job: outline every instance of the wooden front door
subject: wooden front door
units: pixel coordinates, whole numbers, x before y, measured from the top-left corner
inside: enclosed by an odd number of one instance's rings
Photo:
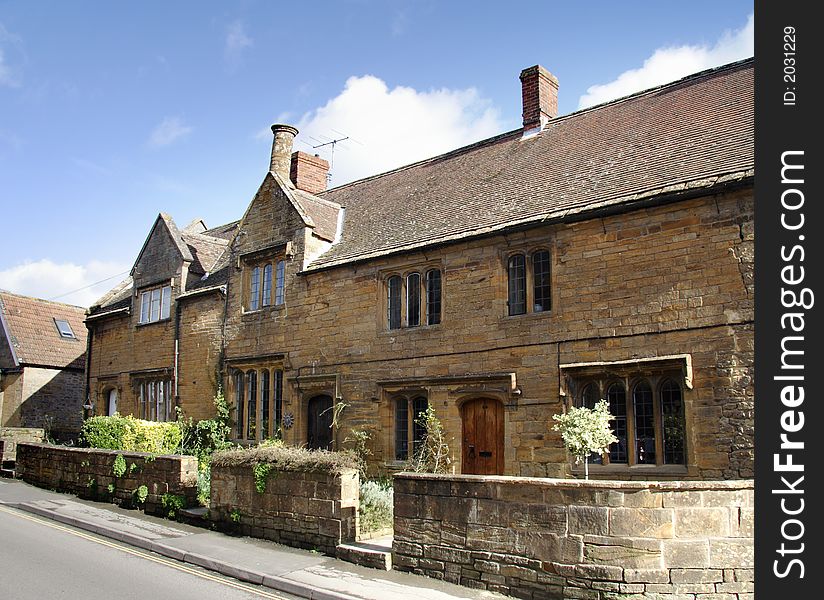
[[[504,468],[503,446],[504,436],[504,416],[502,402],[490,399],[477,399],[466,402],[462,407],[462,425],[463,433],[462,456],[462,474],[478,474],[499,475],[503,474]]]
[[[327,395],[321,395],[313,397],[309,400],[307,412],[307,421],[308,425],[307,438],[307,446],[311,449],[322,449],[331,450],[333,433],[332,428],[332,422],[333,402],[331,397]]]

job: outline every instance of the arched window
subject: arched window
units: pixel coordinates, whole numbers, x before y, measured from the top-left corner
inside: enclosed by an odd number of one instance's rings
[[[628,461],[627,444],[627,417],[626,394],[623,384],[619,383],[613,383],[608,387],[606,398],[609,405],[609,412],[616,418],[613,422],[614,434],[619,441],[611,445],[610,449],[609,458],[611,463],[625,463]]]
[[[262,301],[262,306],[269,306],[271,302],[272,274],[272,264],[266,264],[263,269]]]
[[[526,281],[525,258],[523,254],[516,254],[511,256],[508,261],[508,299],[509,315],[517,315],[526,313]]]
[[[239,440],[243,438],[244,428],[244,407],[245,403],[244,384],[244,373],[238,370],[235,374],[235,380],[234,384],[235,388],[236,436]]]
[[[260,291],[261,271],[261,267],[254,267],[251,273],[250,286],[249,309],[252,310],[257,310],[260,305]]]
[[[388,296],[387,300],[388,316],[388,325],[389,329],[397,329],[401,327],[402,280],[400,276],[395,275],[389,278],[387,282],[387,290]]]
[[[539,250],[532,254],[533,278],[533,312],[542,312],[550,310],[551,306],[550,287],[550,253],[546,250]]]
[[[579,406],[581,406],[592,409],[599,400],[598,387],[596,383],[589,383],[582,389]]]
[[[434,325],[441,323],[441,272],[437,269],[430,269],[426,274],[426,316],[428,325]]]
[[[406,396],[399,396],[394,399],[395,403],[395,460],[402,461],[408,460],[415,455],[425,434],[425,427],[422,423],[421,413],[425,412],[428,406],[428,400],[422,396],[415,396],[410,399]]]
[[[246,390],[247,392],[247,406],[246,410],[247,418],[247,424],[246,439],[252,440],[256,439],[257,411],[257,372],[253,370],[247,372]]]
[[[407,320],[406,322],[408,327],[416,327],[420,325],[421,307],[421,278],[419,273],[410,273],[407,277],[406,287],[407,297],[406,305],[407,311]]]
[[[681,388],[673,379],[666,379],[662,384],[660,389],[663,444],[663,464],[685,464],[685,438],[684,409]]]
[[[633,387],[633,410],[635,418],[635,438],[636,460],[637,464],[655,464],[656,460],[655,441],[655,424],[652,388],[647,380],[641,380]]]

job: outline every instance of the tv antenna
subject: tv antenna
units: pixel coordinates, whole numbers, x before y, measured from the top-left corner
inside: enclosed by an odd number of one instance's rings
[[[327,142],[322,142],[316,145],[312,146],[313,149],[318,149],[327,146],[331,146],[330,155],[330,168],[327,174],[327,186],[331,184],[331,180],[334,161],[334,152],[336,144],[349,139],[349,136],[344,136],[344,137],[333,139]],[[313,140],[319,142],[321,141],[311,137],[309,138]]]

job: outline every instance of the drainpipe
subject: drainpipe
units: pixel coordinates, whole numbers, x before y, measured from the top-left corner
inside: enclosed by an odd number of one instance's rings
[[[179,298],[175,301],[174,345],[174,365],[173,369],[174,393],[175,402],[176,406],[179,406],[179,392],[178,388],[179,370],[179,357],[180,335],[180,324],[181,304]]]
[[[92,406],[90,399],[90,375],[92,351],[93,330],[86,322],[87,330],[86,357],[85,364],[85,382],[84,397],[85,403],[83,407],[84,413],[84,420],[91,416]]]

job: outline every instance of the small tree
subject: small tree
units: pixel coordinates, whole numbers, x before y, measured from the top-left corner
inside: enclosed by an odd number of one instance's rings
[[[569,451],[576,459],[576,463],[585,462],[585,478],[588,479],[588,456],[595,452],[602,454],[608,451],[609,445],[618,441],[609,425],[609,421],[614,420],[614,416],[609,413],[608,404],[605,400],[601,400],[591,409],[584,407],[573,407],[565,414],[552,416],[557,423],[553,426],[553,430],[560,432],[563,441]]]
[[[416,472],[446,473],[451,462],[449,446],[446,440],[446,434],[440,421],[436,415],[433,407],[429,405],[426,410],[419,413],[415,422],[424,427],[425,433],[414,455],[412,462],[412,469]]]

